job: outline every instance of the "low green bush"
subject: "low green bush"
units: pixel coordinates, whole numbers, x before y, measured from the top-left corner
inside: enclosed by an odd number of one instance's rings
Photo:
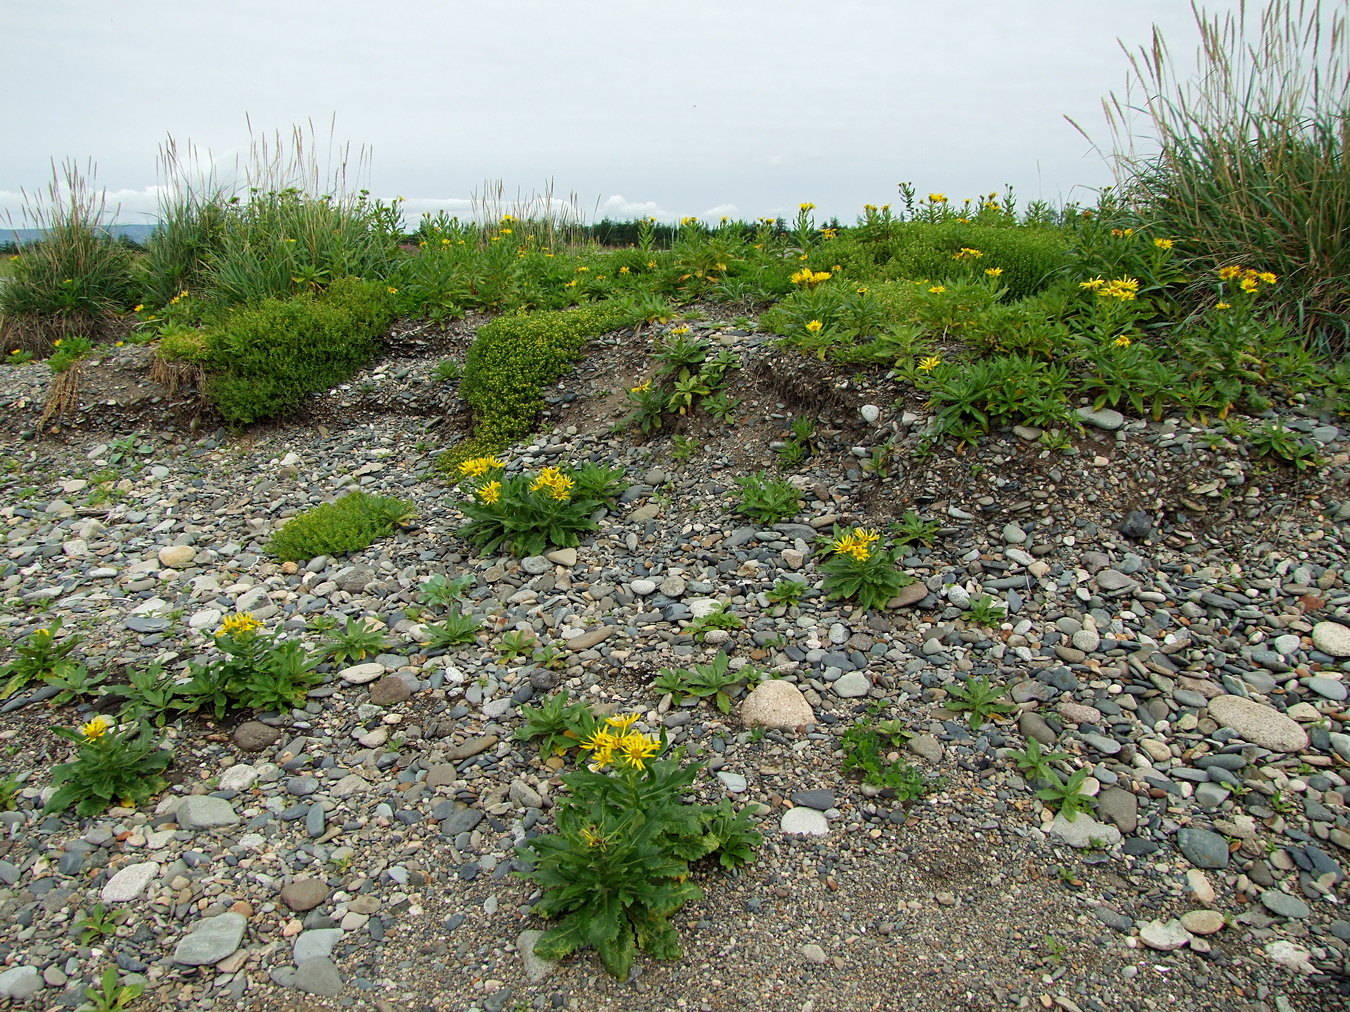
[[[266,550],[284,560],[293,561],[309,560],[318,556],[348,553],[365,548],[378,538],[389,534],[414,513],[413,504],[391,497],[381,497],[358,491],[290,518],[269,540]]]
[[[543,405],[542,388],[563,377],[589,338],[639,322],[631,306],[612,300],[559,311],[541,311],[500,316],[481,328],[466,357],[459,391],[475,412],[475,435],[450,451],[444,463],[452,467],[462,460],[498,451],[528,433]]]
[[[379,334],[386,329],[393,316],[385,286],[349,278],[335,282],[321,294],[287,299],[270,299],[233,311],[219,327],[207,331],[211,377],[208,382],[208,397],[228,421],[245,424],[295,411],[308,395],[321,392],[349,378],[372,358]]]

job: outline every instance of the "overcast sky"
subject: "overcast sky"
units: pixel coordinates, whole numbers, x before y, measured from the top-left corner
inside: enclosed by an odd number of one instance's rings
[[[1013,185],[1024,200],[1089,202],[1111,174],[1101,155],[1064,119],[1072,116],[1105,148],[1111,141],[1099,103],[1109,92],[1123,93],[1129,70],[1120,42],[1135,50],[1159,24],[1179,64],[1190,68],[1198,32],[1185,0],[950,0],[942,4],[912,0],[342,0],[4,0],[0,5],[0,62],[10,83],[0,120],[0,214],[19,207],[18,190],[40,191],[51,178],[51,159],[92,160],[123,221],[147,221],[156,204],[157,154],[168,136],[213,163],[223,183],[254,140],[312,121],[325,158],[331,139],[352,145],[348,177],[383,197],[404,195],[412,212],[442,208],[463,215],[486,180],[502,180],[508,193],[539,191],[551,179],[556,197],[575,193],[586,217],[789,216],[803,200],[849,224],[864,204],[891,202],[899,180],[958,199]],[[1238,0],[1205,0],[1207,11],[1232,11]],[[368,171],[354,172],[360,149],[369,149]]]

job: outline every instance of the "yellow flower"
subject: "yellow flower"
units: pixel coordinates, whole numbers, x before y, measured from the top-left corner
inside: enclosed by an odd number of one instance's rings
[[[133,308],[133,312],[138,312],[142,311],[144,307],[143,304],[138,304]]]
[[[1083,289],[1096,290],[1100,289],[1106,282],[1102,277],[1097,277],[1092,279],[1079,283],[1079,287]]]
[[[499,235],[508,235],[512,234],[512,230],[508,228],[504,228],[499,230]]]
[[[928,198],[929,202],[933,204],[944,204],[948,202],[948,199],[946,195],[941,193],[929,193]]]
[[[237,636],[251,634],[262,628],[263,624],[249,613],[235,613],[224,618],[221,625],[214,635],[218,637],[225,636]]]
[[[977,258],[983,256],[983,252],[976,249],[962,247],[958,253],[953,256],[954,259]]]
[[[1111,235],[1117,237],[1131,237],[1134,233],[1134,228],[1128,228],[1122,229],[1116,228],[1111,230]]]
[[[606,720],[606,724],[611,727],[626,733],[639,718],[638,713],[629,713],[625,714],[609,716]]]
[[[620,753],[620,760],[632,768],[639,770],[644,769],[647,760],[651,758],[659,751],[660,745],[659,741],[644,734],[636,732],[630,732],[620,739],[615,751]]]
[[[651,384],[650,380],[646,380],[636,386],[630,388],[630,392],[635,393],[645,393],[651,391]]]
[[[821,230],[822,238],[826,240],[832,240],[837,238],[837,229],[828,227]]]
[[[589,272],[590,268],[586,266],[578,266],[575,270],[576,273]]]
[[[591,848],[602,845],[605,842],[604,837],[599,834],[593,826],[586,826],[579,829],[579,834],[586,845]]]
[[[1270,272],[1261,272],[1256,276],[1262,281],[1268,284],[1275,284],[1278,280],[1277,276]]]
[[[1242,273],[1242,269],[1234,264],[1218,269],[1218,277],[1222,280],[1229,280],[1237,276]]]
[[[919,370],[925,372],[929,372],[937,368],[941,363],[940,357],[934,356],[928,356],[921,359],[918,365]]]
[[[626,275],[630,273],[630,268],[626,266],[621,266],[618,273]]]
[[[1168,250],[1172,249],[1174,245],[1174,241],[1166,238],[1155,238],[1153,241],[1153,245],[1159,249]]]
[[[114,347],[120,347],[124,346],[124,341],[119,340],[114,342]]]
[[[1120,335],[1112,342],[1115,346],[1123,348],[1129,347],[1132,343],[1129,337],[1124,335]]]
[[[494,457],[486,456],[468,459],[459,463],[459,470],[462,476],[477,478],[492,470],[504,468],[506,463]]]
[[[1244,277],[1240,282],[1240,288],[1246,292],[1255,292],[1259,287],[1257,279],[1249,277]]]
[[[577,284],[576,278],[567,282],[562,286],[566,287],[575,287]]]
[[[680,226],[691,226],[699,224],[699,218],[691,216],[687,216],[680,219]]]
[[[943,294],[946,290],[945,286],[940,285],[937,285],[929,287],[928,292],[935,294]]]
[[[107,734],[113,725],[112,719],[105,715],[98,715],[79,727],[79,731],[86,741],[93,742]]]
[[[1215,307],[1216,309],[1225,310],[1231,308],[1231,304],[1226,302],[1218,302]]]
[[[821,321],[817,319],[813,319],[805,325],[805,329],[813,334],[818,332],[824,327]]]
[[[570,498],[571,491],[574,484],[574,479],[566,476],[560,476],[549,484],[548,488],[551,495],[555,500],[562,501]]]
[[[673,328],[668,332],[672,336],[680,336],[688,333],[692,330],[688,325],[680,325]]]
[[[984,273],[988,276],[997,277],[1003,273],[1003,268],[996,267],[985,269]]]
[[[390,294],[395,294],[399,291],[397,287],[389,286],[386,291]]]
[[[656,261],[648,261],[645,266],[649,269],[656,269],[658,265]]]
[[[529,487],[531,492],[546,488],[551,489],[562,482],[571,483],[571,479],[567,479],[557,467],[548,467],[541,470]]]
[[[879,533],[859,527],[852,531],[832,541],[835,553],[851,556],[859,561],[867,561],[871,555],[871,546],[879,540]]]
[[[497,504],[500,500],[502,487],[501,482],[497,480],[493,480],[483,485],[476,490],[476,494],[482,502],[491,505]]]
[[[57,338],[59,339],[54,340],[53,345],[55,347],[59,347],[63,343],[63,339]]]
[[[799,210],[802,212],[808,212],[815,209],[816,205],[813,203],[803,203],[799,205]]]

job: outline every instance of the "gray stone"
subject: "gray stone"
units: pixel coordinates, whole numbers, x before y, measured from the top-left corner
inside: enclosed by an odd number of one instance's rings
[[[1166,921],[1152,920],[1141,926],[1139,936],[1141,941],[1150,948],[1161,951],[1172,951],[1185,946],[1193,939],[1180,920],[1170,919]]]
[[[214,964],[224,959],[238,949],[246,926],[246,918],[241,914],[231,912],[204,918],[195,925],[189,934],[180,940],[174,952],[174,961],[182,965],[199,966]]]
[[[298,962],[296,969],[278,968],[270,974],[274,982],[282,986],[305,993],[328,997],[337,997],[343,989],[343,981],[335,964],[327,956],[317,956]]]
[[[530,556],[522,559],[520,563],[522,570],[527,574],[533,576],[537,576],[545,574],[551,571],[553,566],[549,559],[543,556]]]
[[[794,792],[791,796],[791,800],[794,805],[804,806],[823,812],[835,807],[836,801],[833,792],[825,789],[810,789]]]
[[[1120,429],[1123,425],[1125,420],[1123,414],[1113,409],[1107,408],[1096,410],[1084,407],[1074,409],[1077,418],[1088,425],[1107,431],[1114,431]]]
[[[721,781],[728,792],[734,794],[744,793],[748,787],[748,783],[746,777],[740,774],[723,770],[719,770],[716,774],[717,778]]]
[[[339,671],[339,677],[344,681],[350,684],[364,684],[375,680],[383,676],[386,670],[382,663],[374,662],[365,662],[347,667]]]
[[[303,931],[297,936],[293,945],[293,960],[298,965],[309,959],[329,957],[337,943],[342,937],[344,931],[340,928],[317,928]]]
[[[905,743],[906,749],[912,753],[921,757],[930,762],[935,764],[941,761],[944,753],[942,745],[934,735],[925,733],[916,735]]]
[[[250,752],[262,751],[274,744],[280,739],[282,732],[278,729],[257,721],[246,721],[238,726],[233,733],[233,740],[240,749]]]
[[[1128,576],[1113,569],[1103,569],[1096,577],[1097,583],[1101,590],[1108,592],[1125,591],[1133,591],[1139,589],[1139,583]]]
[[[1114,826],[1100,822],[1088,815],[1080,813],[1071,821],[1062,814],[1057,814],[1049,829],[1050,836],[1074,848],[1083,848],[1101,846],[1111,849],[1120,844],[1122,837],[1121,831]]]
[[[1350,657],[1350,627],[1333,621],[1323,621],[1314,625],[1311,634],[1314,645],[1317,649],[1334,657]]]
[[[537,983],[548,977],[553,971],[556,966],[556,962],[543,959],[535,953],[534,948],[538,940],[545,932],[535,929],[526,929],[519,934],[516,941],[516,946],[522,958],[527,979],[532,983]]]
[[[815,714],[799,688],[791,682],[781,679],[764,680],[750,692],[740,705],[739,714],[742,724],[747,727],[761,726],[780,729],[801,727],[815,723]]]
[[[182,799],[175,811],[175,817],[180,826],[186,829],[210,829],[235,825],[241,821],[239,816],[233,809],[229,802],[221,798],[203,795],[193,795]]]
[[[780,828],[783,833],[791,835],[820,836],[828,835],[829,830],[828,823],[823,813],[814,809],[805,807],[794,807],[783,814],[780,821]]]
[[[43,988],[44,984],[41,973],[37,967],[26,965],[12,966],[0,973],[0,999],[8,999],[15,1002],[26,1001],[34,996]]]
[[[1179,829],[1176,835],[1178,847],[1190,862],[1198,868],[1211,869],[1227,868],[1229,861],[1228,842],[1220,835],[1208,830],[1190,827]]]
[[[857,671],[844,672],[831,686],[835,694],[843,698],[857,698],[867,695],[871,687],[871,682],[864,673]]]
[[[1195,935],[1207,935],[1216,933],[1224,928],[1226,923],[1223,914],[1218,911],[1205,909],[1189,911],[1180,918],[1183,928]]]
[[[1119,829],[1122,834],[1133,833],[1138,825],[1138,798],[1131,792],[1118,787],[1111,787],[1103,790],[1097,798],[1096,814]]]
[[[1260,902],[1271,912],[1281,917],[1301,919],[1311,916],[1312,911],[1308,904],[1297,897],[1279,890],[1267,889],[1260,896]]]
[[[1219,695],[1209,701],[1209,715],[1219,725],[1233,730],[1245,740],[1273,751],[1289,753],[1305,749],[1309,743],[1307,733],[1292,719],[1272,707],[1236,695]]]
[[[162,547],[158,552],[159,563],[167,568],[180,569],[191,565],[195,557],[195,549],[191,546],[181,545]]]
[[[159,874],[160,866],[154,862],[141,862],[123,867],[108,879],[100,893],[100,898],[103,903],[126,903],[139,899],[145,889]]]
[[[280,892],[281,899],[290,910],[298,912],[304,912],[312,909],[325,901],[329,894],[329,889],[325,882],[303,877],[283,886]]]

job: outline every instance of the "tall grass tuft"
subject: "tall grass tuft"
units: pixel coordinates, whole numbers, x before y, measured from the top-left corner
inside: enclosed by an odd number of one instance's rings
[[[1324,352],[1343,353],[1350,348],[1350,59],[1345,8],[1328,13],[1319,0],[1270,0],[1254,25],[1244,1],[1235,15],[1209,16],[1191,3],[1201,36],[1196,75],[1178,75],[1160,30],[1155,28],[1151,44],[1130,55],[1131,78],[1124,98],[1113,95],[1103,103],[1115,142],[1113,162],[1122,191],[1144,220],[1155,224],[1157,235],[1172,235],[1191,260],[1191,269],[1235,265],[1278,274],[1285,318]],[[1136,154],[1132,134],[1134,113],[1151,120],[1158,147],[1156,153]],[[1131,103],[1130,91],[1136,84],[1146,97],[1141,104]]]
[[[172,137],[161,146],[158,160],[161,179],[160,189],[159,226],[147,243],[144,256],[139,260],[139,276],[143,289],[143,302],[160,307],[184,290],[197,291],[203,287],[208,268],[220,247],[231,210],[231,203],[224,186],[215,181],[214,170],[204,177],[195,169],[201,162],[196,148],[190,143],[182,153]]]
[[[61,338],[104,339],[125,328],[119,315],[130,309],[134,299],[130,252],[106,230],[107,209],[104,191],[95,187],[92,162],[85,170],[70,162],[55,165],[44,201],[23,192],[25,223],[45,231],[41,239],[22,246],[17,259],[10,262],[12,276],[0,289],[0,336],[6,349],[19,349],[45,356]]]
[[[533,237],[531,241],[550,248],[580,245],[586,241],[586,230],[578,196],[574,190],[564,198],[555,194],[553,179],[547,180],[541,191],[524,194],[518,189],[514,197],[509,197],[502,179],[484,180],[481,190],[472,191],[470,197],[473,218],[485,235],[504,220],[514,219],[522,237],[528,235]]]

